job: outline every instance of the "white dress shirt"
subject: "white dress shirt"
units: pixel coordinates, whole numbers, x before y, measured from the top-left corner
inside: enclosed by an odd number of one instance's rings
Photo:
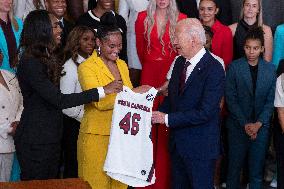
[[[125,19],[127,26],[127,48],[128,64],[129,68],[140,69],[141,71],[142,67],[140,61],[137,54],[136,43],[135,26],[135,22],[137,18],[138,13],[142,11],[146,10],[149,0],[120,0],[119,5],[119,14]]]
[[[176,57],[175,58],[172,64],[171,65],[171,66],[167,74],[167,80],[170,80],[171,78],[172,73],[175,63],[176,60],[180,55]],[[223,59],[216,55],[212,53],[210,53],[222,66],[225,72],[225,67]],[[188,59],[187,61],[189,61]]]
[[[21,116],[23,109],[23,99],[19,85],[16,76],[10,72],[1,69],[0,72],[1,72],[6,83],[9,89],[9,90],[4,86],[0,83],[0,153],[10,153],[15,151],[14,141],[12,136],[8,134],[8,133],[12,131],[11,124],[12,123],[16,121],[20,121]]]

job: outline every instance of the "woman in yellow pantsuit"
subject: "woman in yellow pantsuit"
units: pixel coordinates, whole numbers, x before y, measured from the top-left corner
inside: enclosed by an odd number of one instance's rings
[[[78,171],[79,177],[89,182],[89,183],[93,189],[127,189],[127,185],[121,183],[108,177],[103,170],[103,167],[108,147],[113,108],[115,100],[116,94],[111,94],[106,96],[98,102],[85,105],[85,112],[81,124],[78,140]],[[107,16],[112,21],[114,21],[113,25],[105,25],[98,29],[96,43],[98,47],[98,52],[94,52],[85,62],[81,63],[78,69],[78,74],[80,83],[83,90],[87,90],[95,87],[104,86],[115,80],[121,81],[127,87],[132,88],[132,85],[129,76],[128,68],[125,62],[118,58],[118,54],[121,49],[122,43],[122,36],[119,28],[115,24],[115,19],[112,13]]]

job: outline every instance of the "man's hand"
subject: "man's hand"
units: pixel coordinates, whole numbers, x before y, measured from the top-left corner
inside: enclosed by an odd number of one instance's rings
[[[158,91],[158,93],[159,95],[168,96],[168,87],[169,81],[166,81],[161,87],[157,89]]]
[[[247,135],[251,137],[254,133],[252,132],[251,127],[253,124],[254,123],[249,123],[245,125],[245,131]]]
[[[153,111],[152,114],[152,123],[155,124],[159,123],[160,124],[165,124],[165,115],[167,114],[157,111]]]
[[[119,80],[116,80],[103,87],[104,91],[105,94],[107,95],[113,93],[120,93],[118,92],[122,91],[123,87],[123,84],[121,80],[117,81]]]
[[[144,85],[137,87],[132,90],[136,93],[141,93],[141,94],[146,92],[150,90],[152,87],[148,85]]]
[[[261,122],[257,122],[255,123],[249,123],[245,125],[245,130],[248,135],[249,135],[252,140],[255,140],[257,136],[257,134],[262,125],[262,123]]]
[[[11,125],[12,131],[7,134],[14,136],[15,134],[16,129],[19,123],[18,121],[14,121],[16,122],[12,122]]]

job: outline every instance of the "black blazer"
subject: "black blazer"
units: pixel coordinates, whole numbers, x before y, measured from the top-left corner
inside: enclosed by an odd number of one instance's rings
[[[67,38],[69,34],[72,30],[74,26],[73,24],[64,18],[63,17],[63,22],[64,26],[62,32],[62,36],[61,40],[62,48],[63,48],[65,47]]]
[[[99,100],[99,95],[97,89],[93,89],[75,94],[62,94],[59,89],[49,79],[47,75],[47,66],[35,59],[31,58],[29,59],[21,60],[17,72],[20,87],[22,92],[24,109],[15,135],[15,142],[19,141],[24,143],[41,144],[58,143],[62,137],[62,109],[68,108]]]

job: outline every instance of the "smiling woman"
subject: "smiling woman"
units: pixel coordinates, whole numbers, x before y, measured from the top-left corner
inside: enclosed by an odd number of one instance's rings
[[[82,25],[87,26],[95,30],[95,31],[102,25],[101,22],[101,16],[107,12],[111,12],[114,16],[117,22],[118,27],[122,30],[122,44],[123,42],[122,48],[119,55],[121,59],[127,62],[127,50],[126,52],[127,46],[127,42],[126,38],[127,28],[126,23],[123,17],[112,10],[113,0],[97,0],[96,6],[91,10],[85,13],[81,16],[79,18],[77,21],[76,25]]]
[[[221,23],[220,21],[216,19],[216,15],[218,14],[219,10],[219,9],[215,0],[201,0],[199,6],[199,11],[200,19],[203,25],[210,27],[214,35],[213,34],[212,41],[212,53],[218,56],[224,60],[225,66],[226,66],[230,63],[231,63],[233,56],[233,41],[232,34],[229,28]]]
[[[120,91],[122,87],[121,83],[115,82],[97,89],[93,88],[80,93],[62,94],[58,88],[62,67],[57,59],[54,51],[60,42],[60,38],[61,30],[55,17],[44,10],[38,10],[30,12],[25,21],[20,44],[21,51],[17,74],[24,101],[24,108],[22,116],[14,138],[18,157],[21,169],[21,180],[47,179],[56,178],[58,173],[58,167],[60,156],[60,144],[62,137],[62,114],[61,110],[98,100],[107,94]]]
[[[127,185],[110,178],[103,170],[103,167],[108,147],[112,115],[116,94],[107,95],[101,102],[90,103],[85,105],[85,112],[81,124],[78,139],[78,173],[80,177],[89,182],[92,188],[105,189],[126,189]],[[79,66],[78,70],[79,80],[83,90],[87,90],[91,88],[102,86],[114,81],[120,81],[127,87],[132,88],[127,65],[123,60],[119,59],[119,53],[122,48],[122,36],[115,17],[111,12],[106,12],[101,18],[101,26],[98,28],[97,33],[96,45],[98,46],[98,53],[94,52],[88,59]]]

